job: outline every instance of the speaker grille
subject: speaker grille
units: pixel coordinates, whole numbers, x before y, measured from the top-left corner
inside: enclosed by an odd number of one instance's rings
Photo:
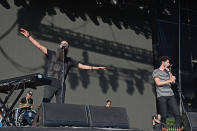
[[[65,104],[60,104],[48,103],[43,103],[42,108],[43,125],[46,126],[88,126],[88,120],[86,106],[84,105]]]
[[[107,108],[103,106],[89,106],[90,122],[90,126],[95,127],[108,127],[125,128],[129,129],[129,124],[126,110],[125,108],[117,107],[113,107]]]

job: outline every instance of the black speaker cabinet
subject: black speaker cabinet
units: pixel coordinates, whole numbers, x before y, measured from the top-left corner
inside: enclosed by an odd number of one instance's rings
[[[85,105],[64,104],[46,103],[42,103],[41,107],[40,107],[38,116],[36,116],[35,121],[40,124],[38,124],[36,125],[43,126],[51,126],[55,127],[60,126],[74,126],[87,127],[88,125],[88,118],[87,109]]]
[[[91,128],[92,127],[103,127],[120,128],[124,128],[128,129],[129,127],[129,123],[127,113],[125,108],[119,107],[110,107],[108,108],[104,106],[88,106],[89,112],[90,120],[89,120]]]

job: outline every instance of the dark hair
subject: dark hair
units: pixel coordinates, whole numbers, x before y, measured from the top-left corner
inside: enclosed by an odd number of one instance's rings
[[[56,56],[57,60],[62,61],[63,59],[63,50],[64,50],[64,58],[66,58],[68,53],[68,49],[62,49],[61,49],[59,46],[56,51]]]
[[[161,66],[162,62],[166,62],[166,61],[171,59],[167,56],[164,56],[160,57],[159,61]]]
[[[110,102],[111,104],[111,100],[108,99],[106,102],[106,103]]]

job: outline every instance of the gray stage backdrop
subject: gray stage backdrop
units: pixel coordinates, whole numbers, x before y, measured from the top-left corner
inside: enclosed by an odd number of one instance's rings
[[[39,25],[36,25],[36,18],[35,23],[30,18],[30,22],[34,23],[36,28],[30,33],[42,44],[48,48],[55,50],[58,45],[62,39],[68,39],[70,43],[70,51],[68,55],[84,64],[89,64],[94,65],[105,66],[109,69],[105,71],[88,71],[76,69],[71,70],[66,81],[67,88],[66,93],[65,103],[74,104],[99,105],[105,105],[105,101],[108,99],[112,100],[112,106],[125,107],[128,113],[131,128],[138,128],[150,131],[152,126],[151,119],[152,114],[155,114],[156,107],[155,104],[155,97],[153,89],[153,82],[151,75],[153,69],[152,58],[152,39],[145,38],[144,35],[137,34],[132,30],[123,28],[119,29],[114,25],[108,25],[98,18],[100,24],[98,27],[88,18],[86,22],[79,18],[74,22],[70,20],[67,16],[56,9],[57,15],[52,16],[46,15],[40,19]],[[6,9],[0,5],[0,80],[39,72],[44,74],[45,59],[42,53],[28,41],[28,39],[20,35],[18,30],[22,25],[27,17],[23,17],[23,13],[22,7],[18,7],[14,5],[13,1],[9,1],[12,9]],[[33,90],[33,97],[35,104],[35,108],[40,105],[43,95],[43,87],[38,87],[37,90]],[[18,92],[16,91],[8,103],[8,107],[12,102]],[[38,15],[36,11],[34,14],[30,14],[29,18]],[[1,98],[5,98],[5,95],[1,93]],[[56,102],[54,98],[52,102]]]

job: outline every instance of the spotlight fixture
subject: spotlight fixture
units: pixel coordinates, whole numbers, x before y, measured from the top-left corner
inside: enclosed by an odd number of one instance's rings
[[[117,5],[118,4],[118,0],[110,0],[110,3],[113,5]]]
[[[96,0],[96,2],[97,6],[102,7],[103,3],[101,0]]]
[[[139,6],[139,9],[142,10],[145,8],[143,6]]]
[[[163,14],[170,15],[171,15],[171,12],[167,9],[166,8],[163,10]]]

